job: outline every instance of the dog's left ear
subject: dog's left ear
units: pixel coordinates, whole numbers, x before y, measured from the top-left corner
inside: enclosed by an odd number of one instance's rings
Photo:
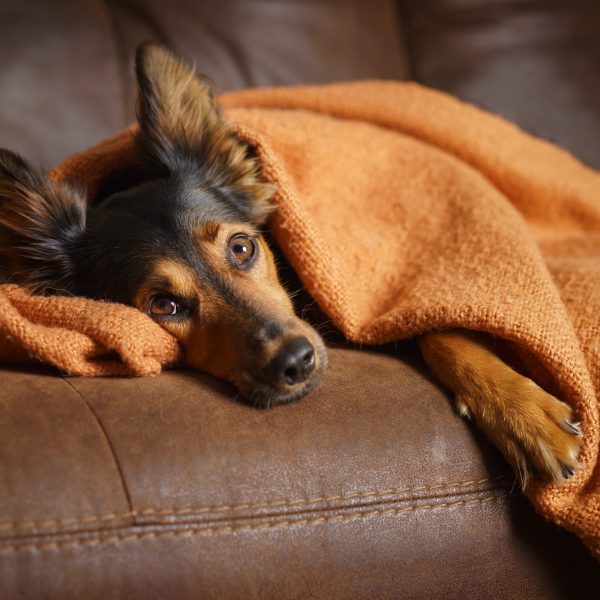
[[[206,80],[200,78],[162,46],[151,42],[146,42],[138,48],[136,56],[136,73],[139,87],[138,116],[140,127],[138,142],[145,157],[156,168],[171,173],[182,173],[193,172],[201,178],[202,183],[221,189],[229,200],[257,225],[263,223],[273,208],[271,202],[275,187],[261,179],[258,162],[250,153],[249,147],[238,139],[223,120],[215,103],[210,86]]]
[[[72,273],[71,254],[76,241],[85,229],[87,207],[84,193],[66,184],[52,182],[20,156],[8,150],[0,149],[0,272],[0,278],[26,286],[37,292],[69,290]]]

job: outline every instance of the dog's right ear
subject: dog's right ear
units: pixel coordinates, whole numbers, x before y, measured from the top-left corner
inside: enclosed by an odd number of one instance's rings
[[[146,42],[138,48],[136,56],[136,73],[139,87],[138,116],[140,127],[138,143],[145,158],[157,171],[165,173],[194,173],[201,183],[224,191],[231,197],[237,208],[259,225],[272,210],[271,199],[274,194],[274,187],[260,178],[258,161],[251,154],[247,145],[237,138],[223,119],[213,97],[211,87],[206,80],[198,76],[182,62],[178,60],[165,48],[153,42]]]
[[[1,279],[24,285],[37,292],[68,289],[71,275],[70,248],[85,228],[86,212],[86,202],[83,194],[68,185],[51,182],[21,157],[10,151],[0,148],[0,266],[3,272]]]

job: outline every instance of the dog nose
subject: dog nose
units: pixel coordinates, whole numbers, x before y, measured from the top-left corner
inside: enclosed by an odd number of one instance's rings
[[[295,385],[306,380],[315,367],[315,356],[314,349],[306,337],[298,337],[285,344],[267,366],[265,370],[265,374],[270,382],[277,384]]]

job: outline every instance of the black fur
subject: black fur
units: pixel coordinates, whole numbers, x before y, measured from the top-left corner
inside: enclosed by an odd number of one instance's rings
[[[156,179],[139,185],[129,190],[115,194],[93,206],[89,211],[87,228],[71,247],[70,253],[74,265],[72,287],[75,294],[132,304],[137,288],[147,279],[154,260],[160,258],[170,258],[189,265],[204,282],[211,281],[211,271],[200,261],[193,233],[202,222],[239,222],[245,219],[228,201],[209,189],[189,184],[188,177],[176,174],[163,179]]]

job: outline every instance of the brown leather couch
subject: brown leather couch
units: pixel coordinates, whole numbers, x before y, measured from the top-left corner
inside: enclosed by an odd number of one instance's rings
[[[234,389],[201,373],[180,370],[145,379],[85,379],[65,377],[47,367],[4,366],[0,371],[0,598],[586,598],[600,590],[600,567],[573,536],[542,520],[518,491],[509,467],[480,434],[454,414],[449,398],[429,376],[411,342],[375,351],[344,346],[332,331],[329,370],[320,387],[301,402],[271,410],[257,410],[234,400]],[[133,118],[132,52],[142,39],[160,39],[213,78],[219,89],[367,78],[416,79],[503,114],[530,131],[566,147],[588,163],[600,168],[600,6],[592,0],[371,0],[219,0],[0,0],[0,143],[47,167],[121,129]]]

